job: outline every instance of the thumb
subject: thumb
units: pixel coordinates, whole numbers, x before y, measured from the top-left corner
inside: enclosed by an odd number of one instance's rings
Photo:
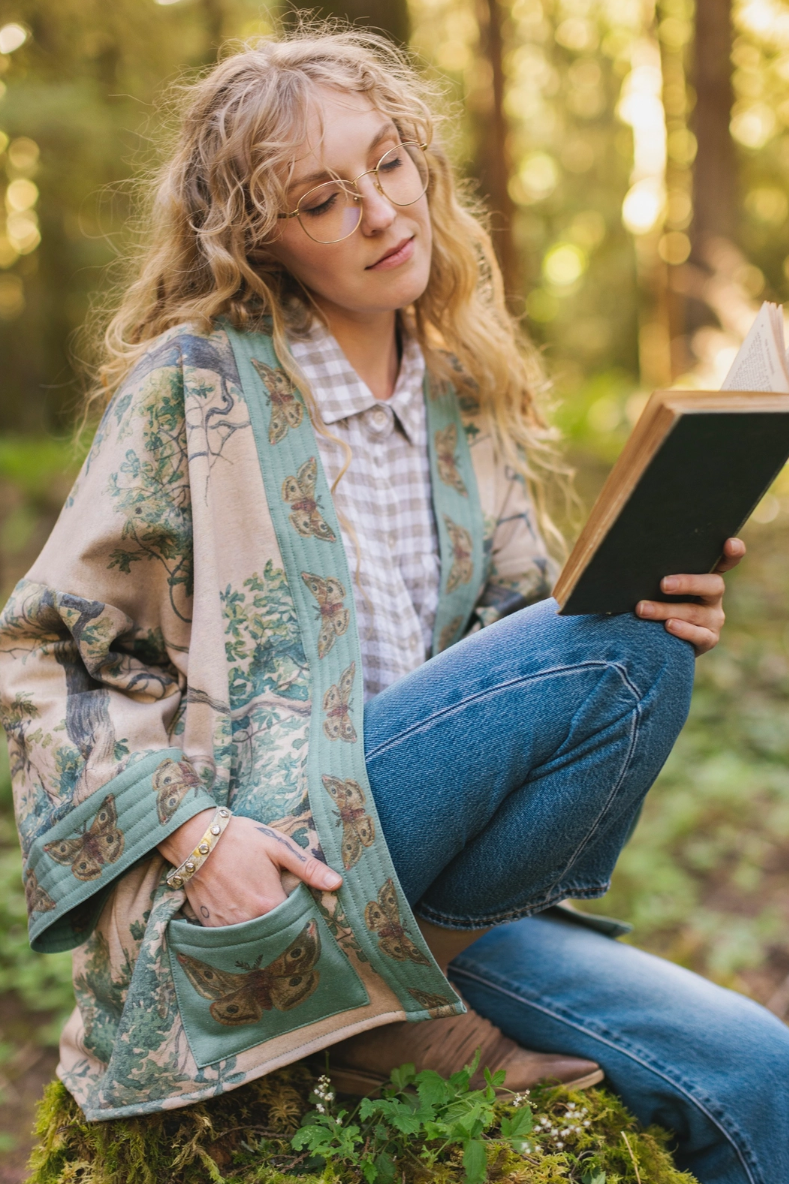
[[[308,856],[287,837],[267,826],[258,825],[257,830],[274,843],[269,848],[269,855],[274,864],[291,872],[310,887],[323,890],[336,891],[342,883],[342,877],[313,856]]]

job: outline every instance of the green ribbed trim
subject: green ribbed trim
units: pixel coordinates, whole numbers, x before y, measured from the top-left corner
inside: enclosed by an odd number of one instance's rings
[[[185,783],[182,799],[162,823],[157,804],[162,782],[161,766],[166,762],[164,774],[178,767],[184,756],[180,749],[170,748],[153,752],[135,762],[71,810],[66,816],[33,842],[26,864],[26,877],[35,876],[35,887],[29,888],[33,903],[42,906],[32,911],[29,931],[31,947],[40,952],[55,952],[73,948],[85,941],[92,929],[109,886],[138,860],[149,855],[163,839],[194,815],[217,804],[199,783]],[[63,840],[77,857],[71,862],[61,862],[46,850]],[[86,869],[91,878],[79,878],[72,869],[79,864],[79,851],[86,851],[90,862]],[[99,857],[82,839],[92,831],[99,844]]]
[[[307,772],[309,797],[314,820],[328,863],[345,876],[338,898],[365,958],[391,987],[411,1020],[428,1019],[441,998],[448,1009],[460,1014],[464,1008],[428,950],[400,885],[385,842],[367,776],[364,754],[362,664],[351,577],[337,518],[309,416],[299,395],[294,392],[276,357],[271,338],[263,334],[239,333],[224,323],[232,346],[253,430],[268,503],[311,672],[312,704]],[[355,781],[362,789],[366,814],[372,819],[375,835],[371,844],[363,847],[352,868],[344,868],[341,849],[343,829],[339,824],[335,804],[324,786],[324,777]],[[283,498],[283,483],[314,457],[317,473],[314,498],[334,540],[299,534],[290,520],[292,505]],[[365,908],[375,903],[388,880],[393,884],[406,947],[409,938],[422,963],[386,956],[365,921]],[[318,597],[310,591],[301,573],[308,573],[322,581],[337,580],[343,592],[339,610],[348,614],[346,631],[333,634],[332,646],[320,657],[318,647],[321,619]],[[354,666],[350,697],[350,713],[357,739],[352,742],[326,737],[324,697],[333,686],[338,688]]]

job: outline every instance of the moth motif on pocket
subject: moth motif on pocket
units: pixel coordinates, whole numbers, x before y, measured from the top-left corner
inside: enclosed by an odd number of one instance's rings
[[[443,483],[453,488],[463,496],[468,496],[468,492],[459,470],[455,453],[458,438],[456,425],[453,423],[448,425],[445,429],[436,431],[434,435],[437,464],[439,476]]]
[[[302,572],[302,578],[309,590],[318,602],[318,617],[320,624],[318,643],[318,656],[320,660],[329,653],[337,636],[341,636],[347,631],[350,620],[350,611],[343,606],[342,601],[346,594],[345,588],[336,577],[323,578],[312,573]]]
[[[368,902],[365,909],[364,917],[367,928],[377,935],[380,949],[385,955],[399,962],[410,961],[420,965],[430,966],[430,962],[409,936],[401,921],[396,892],[393,881],[390,877],[379,890],[377,900]]]
[[[440,994],[428,992],[418,989],[408,987],[409,993],[421,1007],[429,1011],[432,1019],[445,1018],[455,1014],[454,1005],[448,997]]]
[[[34,871],[30,869],[26,872],[24,888],[28,911],[29,913],[50,911],[56,908],[56,904],[45,890],[39,885]]]
[[[317,462],[315,457],[310,457],[299,469],[297,475],[287,477],[282,486],[282,499],[291,506],[290,521],[297,533],[304,537],[314,537],[329,542],[336,542],[336,536],[324,519],[320,511],[319,503],[315,496],[315,489],[317,477]]]
[[[88,830],[76,837],[54,841],[44,846],[44,851],[57,862],[70,867],[74,876],[79,880],[88,881],[100,877],[104,866],[118,861],[124,849],[124,835],[117,825],[117,812],[113,794],[105,798]]]
[[[156,769],[152,778],[152,785],[156,792],[157,812],[160,822],[163,826],[170,821],[191,788],[198,789],[201,784],[200,779],[190,764],[184,760],[177,762],[171,758],[166,758]]]
[[[461,584],[469,584],[473,574],[473,542],[470,534],[467,529],[456,523],[445,514],[444,519],[449,534],[452,547],[453,559],[446,586],[446,592],[451,593]]]
[[[303,421],[304,406],[297,394],[292,382],[282,370],[272,368],[266,364],[255,359],[251,359],[253,365],[265,385],[267,397],[272,408],[268,434],[271,445],[276,445],[284,438],[290,428],[298,428]]]
[[[373,845],[375,836],[374,821],[365,811],[365,794],[359,783],[352,779],[344,780],[324,774],[322,780],[324,787],[339,809],[333,812],[338,816],[337,826],[342,826],[343,832],[341,850],[343,864],[347,871],[356,864],[362,853],[362,848],[367,848]]]
[[[350,714],[350,699],[355,673],[355,661],[342,673],[338,684],[332,684],[326,692],[323,699],[323,709],[326,715],[323,725],[324,732],[329,740],[339,739],[351,743],[356,741],[357,735]]]
[[[209,1011],[214,1020],[226,1026],[241,1026],[258,1022],[266,1010],[288,1011],[298,1006],[311,996],[319,985],[320,975],[315,968],[321,953],[320,937],[316,921],[311,919],[282,954],[265,967],[261,967],[262,953],[253,964],[235,963],[242,968],[242,973],[229,972],[216,968],[189,955],[178,953],[177,958],[192,986],[204,998],[212,1001]]]

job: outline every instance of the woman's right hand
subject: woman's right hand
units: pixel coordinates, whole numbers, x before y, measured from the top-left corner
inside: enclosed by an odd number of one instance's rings
[[[244,816],[233,816],[216,846],[200,869],[184,886],[189,901],[198,919],[206,926],[227,926],[254,919],[266,914],[286,899],[281,877],[283,872],[291,872],[310,887],[325,891],[336,891],[342,883],[342,877],[313,856],[308,855],[289,838],[270,827]],[[198,844],[211,822],[214,810],[206,810],[187,821],[159,845],[158,850],[173,866],[179,866]]]

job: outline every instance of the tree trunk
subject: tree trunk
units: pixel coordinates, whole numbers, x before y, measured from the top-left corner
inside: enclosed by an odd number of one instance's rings
[[[737,184],[735,154],[729,127],[733,97],[731,81],[731,53],[732,47],[731,0],[697,0],[693,81],[697,96],[693,124],[698,143],[693,185],[694,217],[691,232],[694,261],[703,262],[705,241],[717,236],[733,238],[737,223]]]
[[[492,237],[502,271],[506,296],[511,303],[521,296],[521,279],[517,253],[513,237],[514,204],[508,190],[510,171],[507,144],[508,127],[504,107],[505,78],[503,64],[502,11],[498,0],[478,0],[478,17],[480,29],[480,50],[490,69],[490,87],[486,102],[478,104],[476,170],[481,192],[491,212]]]

